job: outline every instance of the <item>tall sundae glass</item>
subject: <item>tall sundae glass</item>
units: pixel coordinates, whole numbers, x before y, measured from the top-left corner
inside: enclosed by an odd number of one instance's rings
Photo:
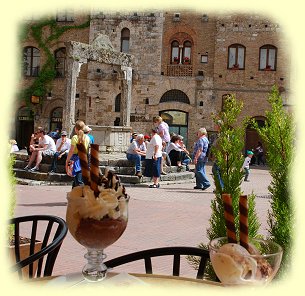
[[[127,226],[128,216],[128,205],[129,197],[125,191],[125,187],[121,185],[118,177],[110,171],[106,171],[105,174],[96,178],[91,174],[90,182],[84,178],[86,185],[74,187],[67,195],[68,202],[66,216],[67,225],[71,234],[78,243],[87,248],[87,253],[84,255],[88,262],[83,268],[82,273],[86,280],[94,282],[103,280],[106,276],[107,268],[103,262],[106,257],[104,253],[104,249],[111,245],[119,239],[124,232]],[[87,175],[82,166],[83,177]],[[94,167],[94,160],[90,168]]]

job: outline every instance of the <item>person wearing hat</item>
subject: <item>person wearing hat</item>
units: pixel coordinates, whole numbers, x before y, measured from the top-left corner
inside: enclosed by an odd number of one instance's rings
[[[133,132],[131,135],[130,142],[131,144],[135,139],[136,141],[137,136],[138,136],[137,132]]]
[[[251,159],[252,158],[254,153],[251,151],[249,150],[245,153],[247,153],[247,156],[246,156],[242,167],[244,171],[245,175],[244,177],[244,181],[249,181],[248,179],[250,171],[250,167]]]
[[[66,158],[71,146],[71,140],[67,137],[67,133],[66,131],[62,131],[61,134],[61,138],[59,138],[56,142],[56,151],[54,155],[53,154],[53,158],[49,173],[56,173],[57,169],[57,161],[63,157]]]
[[[89,137],[90,141],[90,144],[94,144],[94,137],[90,132],[92,131],[92,127],[91,129],[90,127],[86,125],[84,128],[84,134],[85,134]]]

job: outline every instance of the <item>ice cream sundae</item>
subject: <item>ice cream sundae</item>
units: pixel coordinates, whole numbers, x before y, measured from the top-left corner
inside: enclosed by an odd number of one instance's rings
[[[106,257],[103,250],[119,239],[127,227],[128,215],[128,205],[129,197],[126,192],[117,175],[107,169],[102,176],[99,170],[98,149],[98,145],[91,144],[91,164],[89,169],[87,155],[84,147],[78,145],[79,156],[82,170],[82,175],[85,185],[75,187],[67,194],[68,206],[67,205],[66,219],[69,230],[71,234],[79,244],[87,248],[88,252],[84,257],[89,261],[84,267],[82,272],[85,278],[90,281],[100,281],[106,277],[107,268],[103,262]]]
[[[96,197],[94,192],[88,185],[75,187],[67,194],[68,205],[66,218],[70,233],[79,243],[87,248],[94,249],[103,249],[114,243],[123,233],[127,225],[127,203],[129,198],[125,191],[125,188],[119,184],[118,176],[109,171],[106,175],[101,177],[98,188],[100,192]]]

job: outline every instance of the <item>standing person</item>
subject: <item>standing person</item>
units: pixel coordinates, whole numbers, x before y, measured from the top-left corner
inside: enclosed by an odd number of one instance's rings
[[[153,179],[153,184],[148,187],[152,188],[160,188],[159,179],[161,173],[161,169],[162,149],[162,141],[161,137],[157,134],[157,129],[153,129],[152,132],[152,136],[150,142],[148,142],[147,147],[145,163],[145,176],[154,178]]]
[[[255,148],[257,157],[257,165],[260,165],[261,162],[264,166],[265,165],[264,158],[263,160],[264,153],[263,146],[261,142],[259,140],[257,147]]]
[[[249,181],[248,178],[250,172],[250,168],[251,158],[252,158],[254,153],[252,151],[248,150],[247,153],[247,155],[245,159],[242,167],[244,170],[245,175],[244,180],[245,181]]]
[[[135,163],[135,167],[136,173],[134,174],[140,178],[142,177],[141,168],[141,160],[145,160],[146,150],[146,146],[144,142],[144,136],[143,134],[139,134],[134,141],[132,141],[128,149],[127,150],[126,155],[127,159]]]
[[[71,139],[67,138],[67,133],[66,131],[62,131],[61,134],[61,138],[56,141],[56,153],[54,154],[51,166],[49,173],[56,173],[57,169],[57,163],[58,159],[65,158],[66,158],[70,149],[71,145]]]
[[[72,175],[74,176],[74,180],[72,186],[73,187],[79,186],[83,186],[84,185],[79,157],[78,158],[78,153],[77,144],[79,144],[83,143],[88,154],[89,146],[89,141],[90,141],[89,137],[85,135],[84,130],[85,126],[86,126],[84,122],[80,120],[78,120],[75,124],[74,130],[76,134],[72,137],[71,141],[71,145],[66,161],[66,171],[68,174],[68,165],[70,161],[74,162]]]
[[[206,176],[205,167],[207,160],[206,153],[207,153],[209,141],[207,137],[207,132],[205,128],[200,128],[197,133],[198,140],[195,144],[193,154],[193,161],[195,165],[195,169],[196,185],[193,189],[200,189],[205,190],[210,187],[210,183]]]
[[[162,141],[166,143],[165,146],[165,152],[170,142],[171,136],[170,138],[169,128],[168,124],[164,121],[163,120],[161,116],[158,116],[153,119],[153,122],[155,126],[156,129],[157,127],[157,132],[160,137],[161,137]],[[166,174],[163,169],[164,165],[164,160],[162,156],[161,160],[161,164],[162,174]]]
[[[163,121],[162,117],[158,116],[156,117],[155,117],[153,121],[158,133],[162,140],[166,142],[167,146],[170,141],[169,127],[167,123],[164,121]]]
[[[38,129],[37,132],[37,136],[39,136],[39,144],[37,148],[33,146],[32,151],[32,153],[30,157],[29,162],[25,168],[23,169],[28,170],[32,172],[39,171],[39,167],[43,156],[52,156],[55,154],[56,150],[55,142],[54,141],[50,136],[46,135],[45,131],[42,129]],[[34,161],[36,161],[35,167],[31,168],[31,166]]]

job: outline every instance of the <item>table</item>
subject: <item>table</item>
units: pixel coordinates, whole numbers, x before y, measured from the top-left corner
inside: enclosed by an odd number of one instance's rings
[[[200,287],[206,286],[219,288],[223,287],[221,283],[205,280],[195,279],[183,277],[171,276],[154,274],[122,273],[108,272],[105,280],[98,282],[94,283],[90,283],[84,280],[81,273],[73,273],[61,276],[56,276],[46,277],[35,279],[29,280],[30,284],[48,286],[52,286],[70,288],[83,286],[86,287],[97,287],[98,285],[101,287],[108,287],[115,286],[113,287],[132,286],[163,287],[169,288],[173,287],[177,288],[177,286],[186,287]]]

